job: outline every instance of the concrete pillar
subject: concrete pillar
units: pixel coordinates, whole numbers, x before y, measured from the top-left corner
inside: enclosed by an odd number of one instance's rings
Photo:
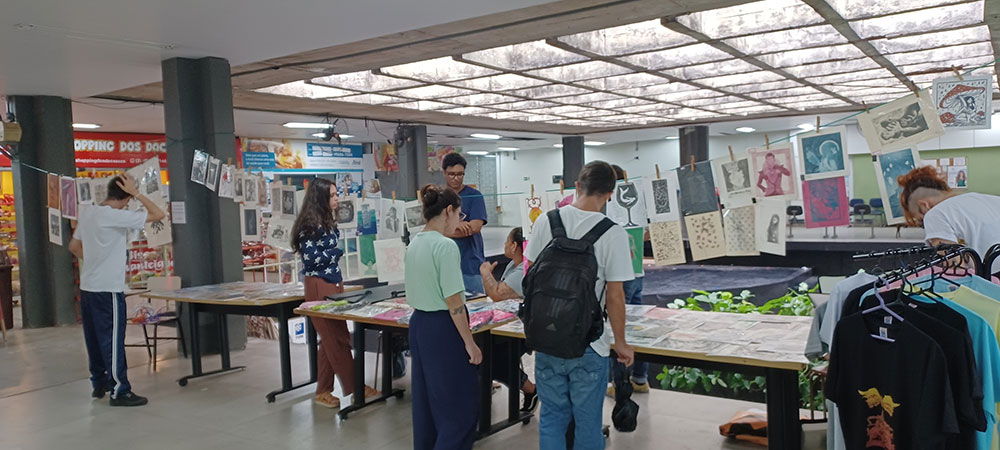
[[[708,142],[708,126],[700,125],[698,126],[689,126],[681,127],[679,131],[679,137],[680,157],[679,162],[681,166],[689,164],[693,155],[696,162],[704,161],[708,160],[709,155]]]
[[[13,179],[16,192],[15,201],[23,327],[30,328],[77,324],[76,308],[77,290],[73,258],[67,247],[72,233],[67,219],[62,220],[62,246],[49,243],[46,172],[75,177],[75,163],[71,103],[69,99],[49,96],[13,96],[8,101],[8,108],[15,115],[23,130],[21,142],[17,145],[12,162]]]
[[[203,58],[199,59],[173,58],[162,62],[165,123],[168,169],[171,176],[170,197],[172,204],[183,203],[186,210],[186,223],[173,225],[174,269],[185,287],[243,280],[239,206],[230,199],[221,198],[205,187],[190,181],[194,151],[201,150],[223,161],[236,158],[230,67],[228,61],[218,58]],[[207,314],[200,318],[203,352],[218,351],[216,316]],[[246,341],[246,326],[243,316],[232,316],[228,325],[231,348],[242,348]]]
[[[577,180],[582,169],[585,164],[584,136],[565,136],[562,138],[563,174],[564,183],[567,188],[571,188]]]

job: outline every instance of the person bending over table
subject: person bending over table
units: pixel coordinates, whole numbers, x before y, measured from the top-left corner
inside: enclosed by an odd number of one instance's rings
[[[415,309],[409,324],[409,339],[412,361],[411,377],[413,444],[415,450],[444,449],[471,449],[475,438],[480,405],[476,366],[482,362],[482,353],[473,340],[464,295],[466,289],[461,272],[459,245],[449,237],[461,223],[461,199],[453,190],[427,184],[421,191],[423,215],[427,222],[423,231],[412,237],[405,255],[405,282],[407,293],[407,303]]]
[[[447,187],[461,197],[464,214],[455,230],[446,236],[453,238],[458,245],[461,257],[461,271],[466,291],[476,293],[484,293],[484,288],[479,272],[480,265],[485,261],[483,240],[481,232],[487,221],[487,215],[485,203],[482,193],[474,188],[464,184],[464,179],[467,162],[460,154],[452,153],[444,157],[442,165],[444,171]]]
[[[321,301],[326,296],[343,293],[343,278],[338,264],[343,252],[338,246],[340,233],[333,215],[339,203],[337,188],[328,179],[316,178],[309,183],[301,211],[295,221],[292,231],[292,249],[302,257],[306,301]],[[340,408],[340,400],[332,395],[335,375],[339,377],[344,394],[354,392],[354,369],[350,335],[345,321],[339,320],[309,317],[321,340],[317,360],[317,386],[315,403],[330,408]],[[365,391],[366,398],[378,395],[377,391],[366,384]]]
[[[523,233],[521,227],[516,227],[510,233],[505,242],[504,253],[510,260],[503,273],[500,282],[493,277],[493,271],[498,263],[485,262],[479,267],[486,293],[494,301],[523,298],[523,290],[522,283],[524,275]],[[532,411],[538,406],[538,399],[535,386],[529,379],[523,369],[519,369],[519,381],[524,397],[522,411]],[[501,370],[494,374],[494,379],[510,387],[513,380],[508,379],[506,371]],[[495,350],[496,360],[503,361],[507,359],[507,347],[502,347]],[[526,352],[522,341],[518,341],[519,349],[519,355],[523,356]]]
[[[983,257],[991,246],[1000,242],[1000,197],[978,193],[959,193],[951,190],[946,181],[938,177],[935,167],[919,167],[896,179],[902,189],[899,200],[907,220],[912,225],[922,225],[925,230],[927,243],[932,246],[959,243],[971,248]],[[1000,259],[990,269],[990,273],[996,273],[1000,268]]]

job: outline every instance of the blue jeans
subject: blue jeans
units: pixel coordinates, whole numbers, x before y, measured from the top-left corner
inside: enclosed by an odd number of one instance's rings
[[[539,423],[540,443],[540,450],[565,449],[567,428],[571,420],[575,421],[574,450],[605,449],[605,443],[602,428],[603,404],[609,368],[608,359],[597,354],[592,348],[588,347],[583,356],[575,359],[565,359],[537,352],[535,358],[535,370],[537,390],[541,404]]]
[[[623,287],[627,304],[638,305],[642,304],[643,277],[639,276],[633,280],[624,282]],[[648,382],[648,362],[635,362],[631,369],[631,380],[635,383],[640,385]],[[617,362],[616,358],[611,358],[611,363],[620,365],[621,363]]]
[[[478,274],[463,274],[463,278],[464,284],[466,291],[470,292],[475,293],[485,294],[485,291],[481,275],[477,273]]]

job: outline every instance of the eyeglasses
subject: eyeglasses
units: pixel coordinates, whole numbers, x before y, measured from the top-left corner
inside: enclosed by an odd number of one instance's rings
[[[466,213],[462,212],[461,214],[460,212],[460,219],[461,221],[465,221],[467,218],[468,217]]]
[[[451,178],[462,178],[465,176],[465,172],[446,172],[445,175]]]

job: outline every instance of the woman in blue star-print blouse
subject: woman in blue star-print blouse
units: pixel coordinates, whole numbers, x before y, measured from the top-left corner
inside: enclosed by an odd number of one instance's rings
[[[343,292],[343,279],[338,263],[343,251],[338,247],[340,233],[333,215],[339,203],[337,188],[327,179],[315,178],[308,186],[304,203],[292,229],[292,249],[301,255],[304,269],[305,301],[321,301],[327,296]],[[353,393],[354,374],[350,335],[345,320],[310,318],[321,339],[317,360],[317,391],[315,402],[320,405],[332,408],[340,408],[339,399],[332,395],[335,375],[339,376],[343,393]],[[372,388],[366,385],[366,398],[378,393]]]

